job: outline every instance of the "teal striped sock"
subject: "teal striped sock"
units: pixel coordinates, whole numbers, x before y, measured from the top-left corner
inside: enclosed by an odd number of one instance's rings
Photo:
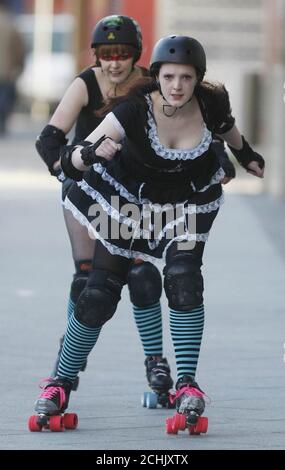
[[[191,375],[194,379],[196,371],[199,356],[204,324],[204,307],[203,304],[189,311],[182,311],[170,310],[170,329],[175,352],[177,371],[177,377],[178,379],[185,375]]]
[[[66,332],[58,366],[57,375],[74,380],[85,363],[90,352],[96,343],[102,327],[94,328],[90,328],[83,325],[72,315],[69,320],[68,327]]]
[[[67,309],[67,317],[68,321],[69,321],[74,312],[75,306],[75,302],[72,301],[71,297],[69,297]]]
[[[134,317],[138,330],[143,347],[145,356],[162,356],[163,349],[162,330],[162,317],[160,301],[156,303],[147,307],[138,307],[134,305],[133,306]]]

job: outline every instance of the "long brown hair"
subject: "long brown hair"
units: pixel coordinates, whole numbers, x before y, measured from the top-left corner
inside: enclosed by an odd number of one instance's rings
[[[95,113],[98,117],[102,118],[109,112],[117,105],[122,102],[128,99],[136,100],[137,101],[142,102],[144,94],[149,93],[157,89],[158,89],[156,81],[152,77],[146,76],[142,76],[137,78],[130,88],[126,94],[120,96],[110,97],[106,99],[104,105]]]

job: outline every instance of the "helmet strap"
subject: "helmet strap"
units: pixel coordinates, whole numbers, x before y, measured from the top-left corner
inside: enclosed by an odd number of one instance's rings
[[[181,109],[188,103],[192,100],[192,95],[186,103],[185,103],[180,107],[174,107],[168,104],[163,105],[163,114],[167,117],[171,117],[175,114],[177,110]],[[156,78],[156,82],[158,89],[158,90],[164,100],[164,101],[168,102],[167,101],[163,94],[161,88],[160,83]],[[170,114],[166,112],[167,107],[168,108],[174,108],[174,111]]]
[[[180,107],[174,107],[168,104],[164,105],[163,106],[163,114],[167,117],[172,117],[176,112],[176,111],[181,109],[188,103],[192,100],[192,95],[186,103],[185,103]],[[174,110],[171,114],[167,113],[166,114],[166,110],[169,106],[169,108],[174,108]],[[167,101],[164,97],[162,98],[166,101]]]
[[[174,108],[170,105],[163,105],[163,114],[167,117],[172,117],[176,112],[179,108],[176,107]],[[175,109],[174,110],[171,114],[167,114],[166,111],[166,109],[169,107]]]

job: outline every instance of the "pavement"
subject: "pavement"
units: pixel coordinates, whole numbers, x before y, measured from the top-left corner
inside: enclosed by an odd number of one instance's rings
[[[221,210],[210,236],[204,259],[206,323],[197,377],[198,382],[210,399],[205,414],[209,419],[209,429],[207,435],[191,436],[186,432],[180,432],[177,436],[165,434],[164,421],[174,411],[162,409],[149,410],[140,405],[141,394],[148,389],[146,384],[143,353],[135,326],[128,294],[125,288],[115,317],[105,326],[97,344],[89,357],[87,370],[80,375],[80,389],[72,394],[69,410],[79,414],[79,426],[76,431],[31,433],[27,428],[27,419],[33,412],[34,402],[39,393],[38,383],[49,374],[57,353],[59,336],[64,332],[66,319],[66,304],[73,267],[69,244],[63,220],[60,202],[60,189],[57,181],[51,178],[34,150],[34,139],[42,125],[28,122],[11,129],[11,135],[0,141],[0,211],[1,229],[0,236],[1,264],[0,285],[1,305],[0,352],[2,364],[0,415],[0,450],[7,450],[146,450],[181,451],[190,453],[195,450],[262,450],[284,449],[285,417],[284,397],[285,383],[285,330],[284,326],[285,246],[285,203],[251,190],[256,184],[245,178],[243,191],[241,178],[226,189],[226,201]],[[162,298],[165,338],[164,353],[168,359],[175,378],[175,361],[168,328],[168,311],[166,299]]]

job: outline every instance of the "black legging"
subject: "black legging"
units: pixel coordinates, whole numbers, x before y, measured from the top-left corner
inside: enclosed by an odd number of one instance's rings
[[[110,272],[114,274],[121,279],[123,285],[127,283],[127,277],[130,265],[133,261],[133,259],[126,258],[122,256],[118,255],[112,255],[104,246],[98,239],[96,242],[96,247],[93,260],[92,270],[90,274],[95,270],[101,270]]]
[[[93,264],[91,274],[92,279],[92,271],[97,270],[101,270],[111,272],[121,279],[122,283],[126,285],[129,268],[133,260],[119,255],[114,255],[109,252],[100,241],[96,240],[96,248],[93,260]],[[202,260],[205,244],[204,242],[197,242],[192,250],[179,250],[178,247],[179,244],[175,242],[170,247],[167,252],[165,269],[172,263],[174,258],[182,259],[184,257],[191,258],[199,268],[202,264]]]
[[[68,210],[64,208],[64,217],[71,245],[73,259],[75,263],[81,260],[92,260],[93,258],[95,246],[95,240],[91,238],[86,227],[80,224],[74,217],[72,213]]]

